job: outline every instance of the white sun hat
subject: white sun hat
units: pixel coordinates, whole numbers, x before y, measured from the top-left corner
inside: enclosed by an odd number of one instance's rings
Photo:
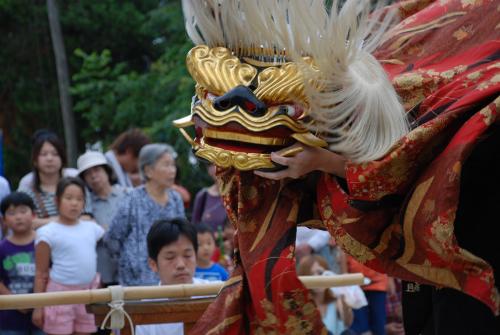
[[[101,152],[95,151],[87,151],[82,155],[78,158],[77,163],[78,175],[81,175],[84,171],[93,167],[98,166],[104,165],[109,166],[106,157]]]

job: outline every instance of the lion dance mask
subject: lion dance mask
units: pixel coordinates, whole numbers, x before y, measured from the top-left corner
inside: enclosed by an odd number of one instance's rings
[[[405,235],[402,228],[423,210],[418,205],[411,207],[412,201],[432,200],[434,183],[423,169],[431,163],[442,169],[452,166],[449,160],[436,160],[435,147],[445,148],[456,128],[457,113],[442,102],[428,100],[430,89],[441,89],[453,80],[443,80],[442,72],[453,70],[452,76],[467,74],[468,66],[477,60],[469,57],[458,71],[458,64],[444,62],[436,41],[429,38],[427,44],[412,45],[412,41],[434,28],[457,26],[456,20],[448,20],[443,1],[437,6],[428,1],[408,1],[392,8],[379,8],[371,13],[369,1],[349,0],[340,8],[336,3],[327,7],[324,1],[232,0],[182,0],[188,34],[196,45],[187,56],[187,67],[196,84],[196,92],[191,105],[191,114],[174,122],[192,146],[195,155],[218,166],[217,176],[228,217],[236,228],[235,243],[236,268],[215,301],[193,329],[193,334],[327,334],[321,318],[307,291],[298,279],[295,270],[294,249],[297,223],[328,229],[339,245],[363,263],[379,271],[410,280],[460,289],[480,299],[493,309],[498,308],[497,292],[485,280],[492,277],[492,270],[480,259],[457,252],[453,235],[442,237],[429,221],[443,214],[437,210],[408,229],[421,229],[433,238],[439,237],[433,253],[419,251],[411,231]],[[284,168],[270,161],[270,152],[280,151],[283,156],[293,156],[301,150],[299,145],[327,148],[347,158],[346,180],[342,182],[328,174],[313,174],[297,180],[276,182],[256,176],[254,170],[272,171]],[[483,283],[493,293],[487,297],[466,290],[467,280]],[[486,104],[490,125],[496,117],[496,109]],[[442,269],[455,259],[460,259],[462,265],[449,270]],[[478,269],[473,277],[462,270],[473,265]],[[459,10],[457,1],[449,1],[447,11]],[[427,66],[440,56],[439,70]],[[194,127],[194,139],[185,131],[185,127]],[[488,128],[488,123],[477,129],[477,136]],[[454,206],[449,202],[438,209],[443,211]],[[457,54],[467,51],[464,47],[453,50]],[[485,55],[492,50],[486,45],[482,49]],[[449,180],[451,187],[458,187],[456,181]],[[416,52],[423,60],[414,62]],[[431,25],[439,18],[442,25]],[[403,20],[395,26],[395,17]],[[474,11],[485,11],[479,5]]]

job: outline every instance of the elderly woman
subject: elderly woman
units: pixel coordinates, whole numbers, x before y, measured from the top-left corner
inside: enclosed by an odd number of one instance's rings
[[[175,163],[176,153],[170,145],[156,143],[145,145],[139,153],[139,171],[144,184],[134,189],[126,196],[113,219],[109,230],[104,239],[105,243],[113,256],[118,259],[118,268],[120,284],[128,286],[147,285],[157,285],[160,278],[148,268],[146,237],[151,226],[157,219],[168,219],[185,216],[183,203],[180,195],[170,187],[175,183],[176,167]]]

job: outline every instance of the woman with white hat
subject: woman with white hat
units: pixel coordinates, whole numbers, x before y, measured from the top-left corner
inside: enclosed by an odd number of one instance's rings
[[[87,200],[93,216],[99,225],[100,225],[107,231],[115,214],[120,203],[128,191],[128,189],[118,184],[113,184],[114,179],[112,170],[103,154],[97,151],[88,151],[78,158],[77,164],[79,177],[83,179],[90,192]],[[104,286],[118,283],[118,276],[117,261],[112,259],[108,250],[101,240],[97,246],[97,270],[101,275],[101,280]]]

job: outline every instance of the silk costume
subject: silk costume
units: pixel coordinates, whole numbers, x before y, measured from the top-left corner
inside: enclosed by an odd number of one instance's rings
[[[295,228],[298,222],[312,225],[320,215],[322,227],[329,231],[343,249],[366,266],[402,279],[460,290],[481,301],[498,315],[500,301],[491,264],[459,246],[454,235],[454,220],[459,203],[461,168],[479,141],[493,131],[498,132],[500,100],[499,26],[500,6],[493,0],[463,0],[421,1],[402,1],[394,5],[401,17],[400,23],[385,33],[384,42],[373,52],[392,82],[411,123],[411,130],[378,159],[360,162],[348,161],[345,180],[324,173],[293,181],[270,181],[254,175],[251,170],[274,167],[261,151],[245,145],[259,137],[260,146],[287,146],[287,135],[306,145],[324,146],[322,135],[311,137],[307,129],[294,124],[273,128],[273,119],[255,112],[254,125],[238,118],[242,127],[228,121],[221,102],[216,109],[217,97],[226,96],[237,84],[215,86],[208,66],[193,55],[210,55],[236,62],[234,55],[221,48],[195,47],[188,57],[188,68],[197,82],[197,93],[202,102],[193,104],[193,117],[177,122],[179,127],[195,125],[196,135],[194,140],[187,136],[197,156],[212,161],[220,167],[217,174],[228,216],[237,229],[235,239],[236,269],[215,301],[193,329],[193,334],[327,334],[307,291],[296,277],[294,255]],[[252,79],[260,69],[258,62],[248,60],[239,76],[231,75],[227,78],[239,78],[241,86],[253,88],[258,99],[240,101],[230,96],[232,104],[258,113],[260,101],[272,107],[282,98],[278,89],[272,95],[253,87]],[[301,96],[301,90],[288,90],[296,98]],[[231,132],[242,134],[235,137],[228,137]],[[211,92],[202,91],[204,86],[212,88]],[[261,84],[267,77],[259,77]]]

